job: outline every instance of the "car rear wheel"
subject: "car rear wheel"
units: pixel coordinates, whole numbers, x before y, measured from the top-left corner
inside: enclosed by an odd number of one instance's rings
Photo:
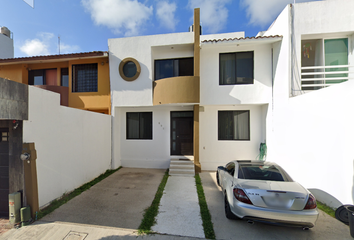
[[[226,218],[235,220],[236,219],[240,219],[237,216],[232,213],[230,207],[229,203],[227,199],[227,195],[225,193],[224,202],[225,214]]]

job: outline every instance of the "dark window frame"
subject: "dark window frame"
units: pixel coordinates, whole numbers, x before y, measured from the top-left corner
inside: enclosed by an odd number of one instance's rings
[[[96,63],[89,63],[87,64],[73,64],[72,67],[72,92],[74,93],[87,92],[98,92],[98,64]],[[90,74],[89,78],[85,76],[85,79],[76,79],[80,77],[75,75],[77,75],[76,68],[78,67],[85,68],[86,66],[86,69],[77,69],[79,70],[92,71],[88,73],[86,71],[85,74]],[[82,84],[84,83],[77,83],[80,81],[84,81],[86,83]],[[96,79],[91,79],[91,78],[95,78]],[[88,81],[93,81],[91,82]]]
[[[126,140],[152,140],[153,138],[153,113],[151,112],[126,112]],[[139,131],[139,137],[137,138],[133,137],[129,137],[129,121],[128,121],[130,113],[131,114],[138,114],[139,124],[138,123],[139,128],[138,133]],[[150,128],[151,132],[149,133],[147,137],[141,136],[142,133],[140,129],[140,122],[142,118],[142,115],[150,115]]]
[[[194,76],[194,57],[184,57],[180,58],[176,58],[162,59],[155,59],[154,62],[154,80],[156,81],[161,79],[165,79],[166,78],[161,78],[157,79],[156,75],[157,71],[157,66],[156,62],[159,61],[177,60],[181,60],[192,59],[192,74],[190,75],[183,75],[173,76],[171,77],[186,76]],[[175,72],[175,69],[173,69],[173,72]],[[170,77],[165,77],[168,78]]]
[[[219,53],[219,85],[223,86],[224,85],[247,85],[254,84],[254,51],[242,51],[240,52],[231,52]],[[251,53],[252,55],[252,81],[243,83],[237,82],[237,63],[236,58],[237,60],[237,54],[243,54],[246,53]],[[221,56],[228,54],[234,54],[235,56],[235,83],[223,83],[221,73],[222,72],[221,65]]]
[[[250,127],[251,123],[251,117],[250,110],[220,110],[219,109],[217,118],[218,120],[218,140],[221,141],[250,141],[251,135]],[[220,112],[227,112],[231,113],[238,112],[242,113],[247,112],[248,114],[248,130],[247,128],[248,134],[248,138],[240,139],[235,139],[234,132],[234,128],[232,127],[233,128],[228,130],[232,132],[228,135],[232,136],[232,138],[222,138],[220,132],[220,128],[226,126],[220,126],[220,124],[221,124],[219,120],[220,116]],[[232,121],[229,125],[234,126],[233,119]]]

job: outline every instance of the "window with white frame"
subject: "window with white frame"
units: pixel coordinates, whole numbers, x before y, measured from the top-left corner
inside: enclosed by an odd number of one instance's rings
[[[333,39],[310,39],[301,41],[301,74],[302,90],[314,90],[325,87],[329,85],[343,82],[348,80],[348,38],[335,38]]]

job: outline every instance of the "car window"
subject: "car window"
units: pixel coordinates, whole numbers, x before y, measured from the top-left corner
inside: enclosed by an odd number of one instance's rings
[[[235,163],[232,163],[232,162],[226,165],[226,171],[232,176],[234,176],[235,168]]]
[[[274,181],[289,181],[289,179],[287,179],[286,175],[282,173],[281,169],[280,169],[273,165],[264,165],[260,164],[258,165],[252,164],[249,164],[245,165],[240,165],[239,167],[238,174],[238,178],[243,179],[261,180]]]

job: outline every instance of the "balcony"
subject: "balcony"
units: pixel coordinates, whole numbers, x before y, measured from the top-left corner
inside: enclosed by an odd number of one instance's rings
[[[334,65],[330,66],[321,66],[301,67],[301,89],[307,91],[315,90],[323,88],[353,79],[354,79],[354,65]]]
[[[64,106],[68,106],[68,98],[69,88],[67,87],[62,86],[48,85],[34,85],[32,86],[47,90],[61,94],[60,95],[60,105]]]
[[[199,89],[200,82],[200,78],[193,76],[180,76],[178,77],[174,77],[161,79],[154,81],[154,86],[153,105],[171,104],[180,103],[178,104],[189,103],[200,103],[200,87]]]

